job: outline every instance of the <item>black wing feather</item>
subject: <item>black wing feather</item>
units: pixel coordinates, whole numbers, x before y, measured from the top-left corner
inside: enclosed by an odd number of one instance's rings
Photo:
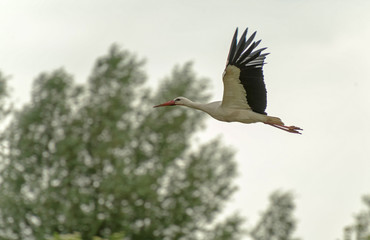
[[[246,40],[245,42],[247,31],[248,33],[248,28],[246,28],[246,29],[242,35],[240,39],[238,45],[237,43],[236,51],[234,55],[234,57],[240,56],[240,54],[245,50]],[[233,61],[235,61],[238,59],[233,59]]]
[[[263,68],[265,57],[269,54],[267,53],[261,54],[261,52],[267,48],[264,48],[256,50],[257,45],[261,42],[261,40],[253,42],[256,32],[254,32],[246,41],[247,28],[245,31],[239,41],[239,44],[237,41],[237,33],[238,29],[236,29],[231,45],[227,61],[227,65],[234,65],[240,69],[240,81],[244,88],[248,96],[246,96],[248,104],[252,109],[255,112],[263,114],[266,114],[265,110],[267,106],[267,94],[265,85],[263,77]]]
[[[238,55],[237,61],[233,62],[236,63],[240,63],[246,60],[247,58],[251,53],[255,47],[256,43],[254,42],[253,42],[248,49],[243,52],[239,57]]]
[[[255,31],[246,42],[246,46],[248,46],[253,40],[257,32]]]
[[[228,61],[227,64],[228,66],[231,59],[232,60],[234,55],[235,55],[237,40],[238,29],[237,27],[233,37],[229,52],[228,59],[227,57]]]

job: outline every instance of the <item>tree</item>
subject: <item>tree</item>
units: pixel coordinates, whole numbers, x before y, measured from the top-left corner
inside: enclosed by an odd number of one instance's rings
[[[9,97],[8,78],[4,76],[2,72],[0,70],[0,132],[3,128],[5,123],[1,123],[6,119],[6,117],[10,115],[12,111],[12,107],[9,103]],[[5,149],[3,144],[4,142],[3,136],[0,133],[0,164],[2,159],[3,161]],[[0,165],[0,170],[1,168],[1,163]],[[0,180],[1,182],[1,177]]]
[[[235,239],[240,232],[241,218],[232,216],[217,224],[214,219],[222,209],[224,203],[236,189],[232,182],[236,170],[232,152],[217,140],[195,147],[191,145],[195,133],[203,128],[202,113],[183,109],[152,109],[153,104],[180,95],[186,95],[200,102],[210,97],[204,90],[208,82],[196,76],[190,64],[175,68],[170,76],[163,80],[157,93],[153,94],[144,86],[145,76],[143,62],[128,52],[113,46],[107,55],[98,59],[86,86],[77,86],[74,82],[72,76],[62,69],[39,75],[33,85],[31,102],[15,113],[10,125],[3,134],[6,138],[7,153],[2,163],[0,194],[0,239],[43,239],[59,234],[81,233],[82,239],[91,239],[95,236],[106,238],[114,233],[123,232],[126,239],[202,239],[211,232],[215,233],[213,239]]]
[[[62,235],[56,234],[51,238],[47,240],[82,240],[81,234],[79,233],[75,233],[71,234],[64,234]],[[121,240],[124,238],[124,234],[120,233],[116,233],[112,235],[107,239],[103,239],[99,237],[93,237],[92,240]]]
[[[270,196],[270,201],[269,206],[265,212],[264,211],[259,221],[250,233],[252,239],[257,240],[290,240],[297,239],[292,236],[296,226],[296,221],[293,216],[293,212],[295,208],[295,205],[293,200],[293,196],[290,192],[286,192],[274,191]]]
[[[354,218],[354,223],[344,228],[344,240],[370,240],[370,195],[368,195],[363,197],[363,202],[366,207],[366,209],[356,214]]]
[[[9,95],[9,90],[7,84],[8,79],[0,71],[0,121],[4,120],[4,118],[11,112],[11,108],[12,107],[8,106],[7,102]]]

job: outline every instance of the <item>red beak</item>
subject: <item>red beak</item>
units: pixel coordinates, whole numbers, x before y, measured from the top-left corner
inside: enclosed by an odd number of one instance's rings
[[[167,106],[172,106],[176,105],[174,100],[173,100],[166,102],[152,107],[154,107],[154,108],[158,107]]]

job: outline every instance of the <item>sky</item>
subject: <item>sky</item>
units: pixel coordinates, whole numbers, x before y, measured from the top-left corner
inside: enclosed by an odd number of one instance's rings
[[[262,39],[261,47],[268,47],[267,51],[271,53],[267,58],[264,73],[268,94],[268,114],[280,118],[287,124],[304,128],[303,135],[292,134],[261,124],[244,125],[237,123],[223,123],[207,117],[207,129],[199,134],[199,142],[221,137],[225,145],[235,149],[239,175],[236,181],[239,189],[228,205],[227,211],[237,211],[247,218],[247,226],[252,226],[268,203],[268,196],[276,189],[292,191],[296,197],[298,226],[295,235],[304,239],[333,240],[341,238],[343,227],[352,222],[354,213],[362,209],[361,196],[370,193],[370,106],[370,57],[370,17],[368,13],[370,2],[366,0],[343,1],[335,0],[267,0],[263,1],[249,0],[186,0],[127,1],[109,0],[74,0],[52,1],[48,0],[18,1],[2,0],[0,4],[0,71],[9,76],[14,98],[18,106],[29,101],[32,81],[42,72],[49,71],[62,67],[75,76],[75,82],[82,83],[86,81],[97,57],[105,54],[113,42],[146,59],[147,85],[155,87],[159,80],[169,74],[174,65],[192,61],[197,75],[209,78],[212,86],[213,100],[220,100],[222,96],[222,76],[231,39],[236,27],[242,30],[248,26],[251,31],[257,31],[257,39]]]

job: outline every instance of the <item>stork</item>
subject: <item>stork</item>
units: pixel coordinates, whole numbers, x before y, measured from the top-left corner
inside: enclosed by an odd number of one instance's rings
[[[164,103],[155,106],[153,107],[174,106],[184,106],[203,111],[207,113],[214,118],[220,121],[229,122],[253,123],[260,122],[291,133],[302,134],[299,132],[301,128],[294,126],[287,126],[282,122],[280,118],[267,115],[265,111],[267,104],[267,97],[262,68],[263,68],[265,57],[270,53],[261,53],[267,48],[255,49],[261,41],[253,41],[256,31],[247,39],[248,27],[237,42],[238,28],[236,28],[231,44],[227,60],[226,67],[223,73],[223,80],[224,88],[222,101],[218,101],[205,104],[194,102],[184,97],[179,97]]]

